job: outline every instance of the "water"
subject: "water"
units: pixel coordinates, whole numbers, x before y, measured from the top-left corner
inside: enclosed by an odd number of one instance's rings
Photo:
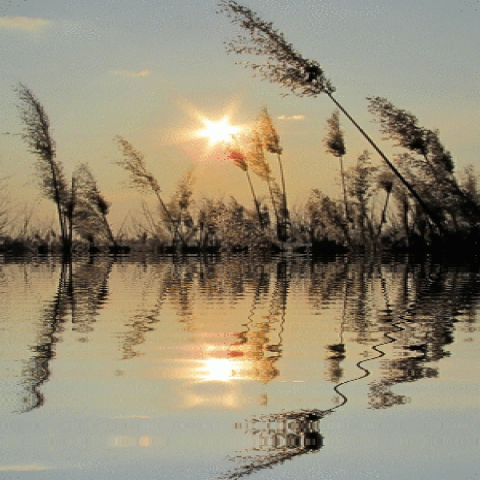
[[[404,260],[384,262],[341,258],[319,261],[298,257],[255,259],[240,256],[220,259],[216,257],[117,259],[106,257],[78,259],[66,266],[57,259],[2,259],[0,266],[0,406],[1,422],[0,479],[109,480],[215,479],[219,478],[357,480],[371,479],[466,480],[479,478],[480,386],[479,324],[480,279],[476,267],[465,265],[414,264]]]

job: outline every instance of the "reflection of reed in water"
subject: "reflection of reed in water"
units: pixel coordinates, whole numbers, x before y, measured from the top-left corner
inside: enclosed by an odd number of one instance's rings
[[[142,302],[148,294],[149,290],[155,287],[158,282],[159,288],[154,305],[150,308],[142,306],[132,319],[125,324],[128,329],[124,336],[121,347],[123,354],[122,359],[126,360],[141,355],[138,351],[137,347],[145,343],[147,334],[155,330],[154,325],[160,321],[160,313],[172,284],[168,265],[162,264],[152,265],[152,269],[144,284],[142,292]]]
[[[275,364],[281,358],[286,310],[290,274],[287,269],[287,264],[283,261],[276,264],[276,280],[270,300],[268,314],[257,321],[255,317],[262,292],[267,291],[270,283],[270,275],[260,266],[260,271],[257,275],[257,282],[248,321],[245,325],[246,330],[237,334],[239,341],[229,346],[227,355],[231,358],[242,361],[241,377],[268,383],[279,375],[279,371]],[[272,341],[272,337],[277,330],[277,342]]]
[[[30,411],[43,405],[45,400],[40,388],[50,377],[51,360],[56,356],[56,346],[61,340],[60,334],[64,331],[65,324],[70,317],[72,324],[72,330],[85,334],[93,330],[96,315],[106,302],[108,295],[107,281],[112,262],[110,259],[96,259],[88,263],[62,263],[57,291],[54,299],[45,310],[41,320],[37,343],[30,348],[34,353],[27,363],[23,373],[26,394],[23,399],[22,413]],[[85,341],[87,337],[83,336],[79,341]]]
[[[345,280],[344,284],[342,313],[339,331],[339,342],[334,344],[327,345],[327,349],[329,353],[329,357],[326,358],[327,364],[327,379],[334,383],[338,383],[343,377],[343,370],[340,364],[346,357],[346,349],[344,337],[346,317],[347,303],[349,282]]]
[[[406,267],[404,271],[403,290],[400,294],[400,301],[396,301],[396,307],[391,306],[388,299],[388,284],[383,282],[387,308],[391,318],[384,318],[384,321],[392,321],[392,326],[399,327],[394,337],[387,334],[395,343],[400,358],[386,359],[381,363],[382,375],[381,380],[371,384],[369,396],[370,408],[385,408],[405,403],[407,397],[393,394],[390,389],[395,385],[439,376],[438,367],[430,367],[428,363],[436,362],[451,355],[444,347],[454,342],[455,324],[459,321],[458,317],[472,310],[478,300],[479,282],[477,274],[471,271],[466,272],[460,267],[448,268],[438,265],[427,265],[418,266],[412,273]]]
[[[233,302],[244,292],[246,282],[251,276],[248,271],[248,263],[239,261],[225,262],[217,262],[216,257],[205,256],[200,258],[176,257],[165,257],[157,264],[151,266],[151,272],[145,282],[142,295],[146,297],[149,290],[158,285],[158,294],[153,306],[141,307],[131,320],[125,324],[128,330],[124,336],[121,348],[123,352],[123,359],[129,359],[140,355],[139,347],[147,342],[147,334],[155,332],[155,325],[161,321],[161,311],[167,304],[173,307],[178,321],[186,331],[192,332],[196,331],[194,308],[197,297],[200,296],[202,301]]]
[[[244,429],[245,433],[250,433],[256,440],[257,446],[252,449],[253,455],[241,455],[230,457],[231,461],[243,463],[218,477],[224,479],[237,479],[267,468],[282,464],[286,461],[301,455],[318,451],[323,447],[323,437],[320,433],[319,421],[328,413],[317,410],[295,411],[263,416],[246,423],[245,427],[241,424],[237,424],[236,428]]]

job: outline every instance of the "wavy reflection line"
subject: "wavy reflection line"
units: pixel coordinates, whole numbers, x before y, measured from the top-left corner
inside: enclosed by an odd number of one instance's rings
[[[405,331],[406,329],[399,325],[409,321],[408,319],[400,317],[396,317],[400,320],[391,324],[394,329],[390,332],[384,332],[383,336],[389,340],[372,346],[370,348],[379,354],[374,357],[367,358],[356,363],[356,367],[363,371],[365,373],[358,377],[344,381],[334,386],[333,390],[342,398],[342,401],[337,405],[326,411],[329,412],[333,411],[345,405],[348,401],[348,397],[341,392],[339,388],[350,383],[363,379],[370,376],[371,372],[362,365],[373,360],[377,360],[385,356],[387,354],[379,348],[388,345],[397,341],[398,340],[391,336],[391,333]],[[381,282],[382,288],[386,302],[386,312],[391,312],[388,297],[388,293],[386,287],[386,283],[383,278]]]

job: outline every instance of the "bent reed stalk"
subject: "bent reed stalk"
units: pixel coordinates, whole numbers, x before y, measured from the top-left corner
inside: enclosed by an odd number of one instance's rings
[[[182,247],[186,245],[185,239],[180,230],[178,224],[172,216],[160,194],[161,190],[159,183],[150,171],[146,167],[145,157],[131,145],[127,140],[120,136],[116,136],[116,140],[123,155],[123,159],[117,161],[116,163],[130,173],[130,181],[132,186],[143,192],[149,190],[154,193],[170,224],[174,232],[174,239],[178,238]]]
[[[74,182],[72,178],[72,190],[70,190],[63,170],[63,166],[56,158],[56,145],[51,133],[51,127],[49,118],[44,107],[32,91],[21,82],[15,90],[21,103],[18,107],[20,111],[20,116],[24,129],[22,137],[28,146],[30,151],[37,157],[37,167],[42,185],[42,192],[45,197],[54,201],[57,209],[63,252],[67,255],[71,253],[73,228],[72,220],[74,205]]]

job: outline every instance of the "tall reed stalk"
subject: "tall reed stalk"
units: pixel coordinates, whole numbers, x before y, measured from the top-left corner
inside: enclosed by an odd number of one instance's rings
[[[56,205],[61,236],[63,254],[70,254],[72,246],[73,224],[73,212],[75,204],[74,191],[70,189],[63,170],[63,165],[56,159],[56,146],[51,131],[50,121],[43,105],[29,88],[20,83],[16,89],[20,103],[18,107],[20,111],[20,117],[24,127],[23,139],[29,147],[30,152],[34,154],[37,158],[36,166],[40,177],[42,192],[45,197],[54,201]],[[74,190],[74,183],[72,179],[72,187]]]
[[[287,203],[287,198],[285,177],[282,159],[281,158],[283,150],[280,144],[280,138],[274,125],[271,117],[268,112],[265,106],[261,111],[258,121],[258,125],[265,150],[270,153],[276,155],[279,168],[282,188],[280,214],[279,216],[275,204],[274,204],[277,220],[277,235],[280,241],[287,241],[287,225],[289,221],[289,213]],[[269,187],[273,201],[273,195],[272,188],[269,181]]]

